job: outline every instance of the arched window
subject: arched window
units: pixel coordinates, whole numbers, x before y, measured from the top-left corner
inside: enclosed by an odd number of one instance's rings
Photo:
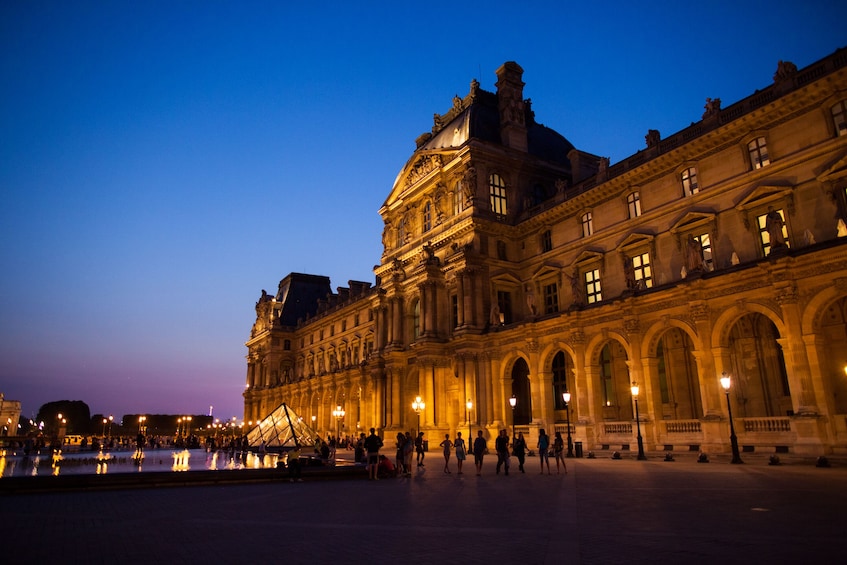
[[[699,186],[697,178],[697,169],[694,167],[690,167],[682,171],[681,178],[684,196],[690,196],[699,193]]]
[[[634,191],[627,196],[627,202],[629,214],[630,219],[638,217],[641,215],[640,193],[638,191]]]
[[[568,391],[567,375],[569,370],[568,357],[565,353],[560,351],[554,357],[552,363],[554,406],[556,410],[565,410],[565,405],[563,397],[563,393]]]

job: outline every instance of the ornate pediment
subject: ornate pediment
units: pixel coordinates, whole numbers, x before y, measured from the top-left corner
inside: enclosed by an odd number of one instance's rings
[[[404,182],[405,187],[410,187],[428,175],[442,166],[442,159],[441,155],[436,154],[434,155],[421,155],[407,170]]]
[[[651,245],[653,243],[655,236],[651,234],[639,233],[631,233],[619,243],[616,249],[620,254],[631,248]]]
[[[750,222],[749,214],[752,209],[762,208],[767,205],[775,205],[786,208],[788,213],[794,215],[794,207],[793,186],[785,186],[761,185],[750,191],[735,207],[742,217],[745,227],[750,228]]]

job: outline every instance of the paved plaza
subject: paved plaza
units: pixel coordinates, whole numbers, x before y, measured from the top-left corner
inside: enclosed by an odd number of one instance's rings
[[[111,563],[546,563],[842,563],[847,531],[847,465],[840,461],[829,468],[816,468],[813,460],[783,457],[783,465],[771,466],[765,456],[746,456],[744,465],[730,465],[728,455],[700,464],[694,454],[677,455],[675,462],[665,462],[659,453],[642,462],[627,453],[622,460],[612,460],[606,452],[595,459],[569,459],[567,475],[540,475],[538,458],[529,458],[525,475],[517,472],[515,459],[509,476],[495,474],[495,457],[488,455],[481,478],[471,472],[458,477],[453,459],[451,476],[442,473],[443,459],[429,452],[424,469],[411,478],[371,481],[360,479],[180,487],[146,489],[10,494],[0,497],[0,517],[4,526],[4,562]]]

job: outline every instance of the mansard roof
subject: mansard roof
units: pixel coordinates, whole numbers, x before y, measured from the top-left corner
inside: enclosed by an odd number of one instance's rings
[[[279,318],[281,324],[285,326],[296,326],[299,319],[305,319],[316,314],[318,310],[319,300],[326,299],[328,295],[332,295],[329,276],[313,275],[298,273],[291,273],[280,281],[275,299],[277,303],[281,303]]]
[[[416,141],[416,149],[397,176],[387,203],[404,190],[404,181],[412,174],[420,173],[420,163],[423,156],[452,154],[473,140],[502,146],[500,115],[498,104],[498,94],[481,89],[478,82],[473,80],[469,94],[464,98],[454,97],[452,108],[445,114],[435,114],[432,132],[419,136]],[[536,122],[534,113],[531,109],[531,100],[525,100],[525,121],[527,133],[527,154],[570,170],[571,165],[567,155],[574,147],[566,138],[554,130]]]

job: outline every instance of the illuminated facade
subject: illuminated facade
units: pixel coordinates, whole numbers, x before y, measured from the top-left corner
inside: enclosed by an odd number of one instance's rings
[[[484,91],[474,79],[466,97],[456,97],[448,113],[435,115],[432,131],[421,136],[379,212],[384,220],[383,253],[374,284],[354,282],[333,292],[326,277],[290,274],[274,296],[262,293],[249,342],[245,420],[260,420],[283,401],[325,433],[354,434],[375,426],[387,438],[420,425],[429,438],[481,429],[490,437],[514,424],[534,444],[538,429],[567,432],[587,450],[636,448],[632,384],[638,383],[639,424],[647,450],[730,451],[727,400],[743,451],[817,454],[847,451],[847,65],[846,49],[802,69],[780,61],[773,83],[727,108],[708,98],[702,119],[667,138],[650,129],[644,149],[616,164],[574,148],[564,137],[535,121],[517,63],[505,63],[497,72],[496,92]],[[732,377],[729,391],[720,387],[723,372]],[[418,395],[426,406],[417,414],[411,404]],[[332,416],[339,405],[345,410],[342,422]],[[567,410],[562,394],[572,393]]]

